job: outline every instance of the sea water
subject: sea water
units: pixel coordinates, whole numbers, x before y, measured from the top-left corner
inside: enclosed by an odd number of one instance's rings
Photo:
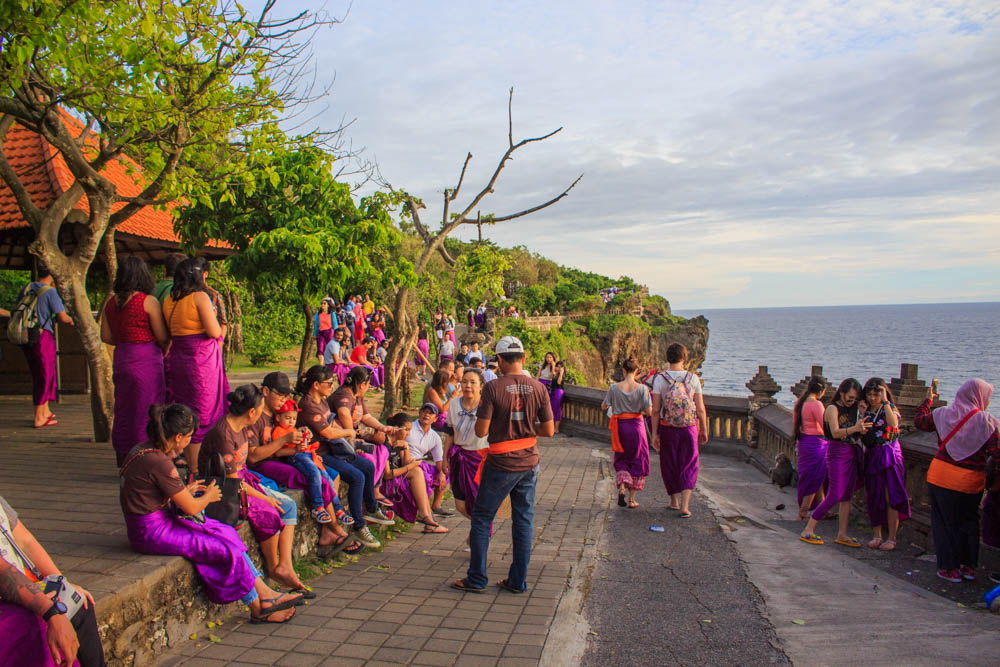
[[[709,320],[709,347],[701,370],[707,394],[744,397],[750,393],[744,385],[756,374],[758,365],[768,365],[769,373],[783,389],[775,396],[782,405],[791,406],[795,399],[789,388],[809,374],[812,365],[822,365],[824,375],[835,385],[848,376],[863,382],[876,375],[888,381],[899,376],[901,362],[919,365],[918,377],[929,385],[933,377],[940,378],[940,397],[951,402],[958,387],[966,380],[978,376],[996,386],[1000,383],[1000,303],[935,304],[686,310],[674,311],[678,316],[691,317],[701,314]],[[989,412],[1000,417],[1000,392],[996,393]]]

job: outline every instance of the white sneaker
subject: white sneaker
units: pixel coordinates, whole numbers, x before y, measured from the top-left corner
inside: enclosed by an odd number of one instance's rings
[[[378,548],[382,546],[380,541],[376,539],[367,526],[363,526],[360,530],[356,531],[356,536],[359,541],[367,547],[372,548]]]

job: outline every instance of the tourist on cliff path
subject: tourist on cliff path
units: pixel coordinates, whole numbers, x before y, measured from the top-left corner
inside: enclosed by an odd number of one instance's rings
[[[644,488],[646,478],[650,471],[649,447],[644,416],[652,414],[652,402],[648,388],[636,380],[637,362],[630,356],[623,364],[624,380],[611,385],[602,403],[602,410],[611,410],[610,426],[619,507],[638,508],[639,504],[635,499],[636,493]],[[626,490],[629,498],[626,503]]]
[[[561,360],[556,362],[555,369],[551,382],[550,388],[550,398],[553,415],[555,436],[560,433],[559,429],[561,420],[562,410],[562,406],[564,395],[564,386],[566,374],[565,363]]]
[[[503,375],[485,386],[477,412],[475,435],[488,438],[489,448],[477,475],[479,490],[472,513],[470,536],[470,564],[466,578],[453,581],[452,587],[462,591],[482,593],[487,585],[487,556],[492,522],[503,500],[511,496],[513,542],[512,559],[507,578],[497,583],[500,587],[513,593],[523,593],[527,588],[526,579],[532,544],[534,505],[539,459],[535,436],[552,436],[554,429],[548,393],[540,382],[522,374],[525,349],[517,337],[505,336],[498,341],[495,348]]]
[[[168,344],[169,338],[160,303],[151,293],[155,287],[145,262],[133,255],[121,259],[113,287],[114,293],[104,305],[101,320],[101,337],[103,342],[113,346],[114,418],[111,438],[119,467],[132,447],[145,441],[145,424],[150,405],[164,403],[166,392],[164,374],[163,350]]]
[[[931,504],[932,527],[939,577],[955,583],[975,579],[980,541],[980,524],[979,505],[986,482],[987,458],[1000,456],[1000,421],[987,413],[994,386],[978,378],[964,382],[951,405],[931,410],[936,395],[932,387],[914,417],[914,425],[920,430],[937,432],[939,448],[928,469],[927,483]]]
[[[826,381],[817,376],[813,376],[795,404],[793,411],[793,437],[796,441],[798,482],[797,486],[798,506],[798,520],[806,520],[810,512],[824,500],[827,477],[827,457],[828,443],[824,434],[824,406],[821,400],[827,389]]]
[[[858,485],[858,476],[861,453],[857,438],[865,434],[871,426],[871,422],[864,420],[858,404],[863,389],[855,378],[847,378],[840,384],[832,402],[826,409],[824,416],[824,433],[828,441],[827,458],[828,490],[825,499],[817,506],[800,536],[801,540],[811,544],[824,544],[823,539],[815,534],[816,525],[834,505],[838,505],[838,532],[834,543],[855,549],[861,546],[860,542],[847,534],[851,498]]]
[[[671,498],[668,509],[679,510],[682,518],[690,518],[690,499],[697,480],[699,461],[698,446],[708,441],[708,426],[700,379],[685,368],[689,353],[683,344],[673,343],[667,349],[668,368],[654,379],[652,398],[652,412],[659,417],[658,427],[654,430],[652,446],[659,453],[661,475],[666,489]]]
[[[901,448],[898,441],[900,413],[894,404],[894,397],[883,378],[873,377],[866,382],[864,389],[867,407],[863,420],[873,424],[861,439],[865,446],[864,465],[864,480],[866,495],[866,506],[874,535],[868,546],[886,551],[895,549],[899,522],[910,517],[910,502],[905,486],[905,469]],[[882,539],[882,526],[887,528],[887,539]]]

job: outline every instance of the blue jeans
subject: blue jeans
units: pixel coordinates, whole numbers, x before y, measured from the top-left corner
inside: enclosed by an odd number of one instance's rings
[[[322,459],[328,470],[336,471],[348,486],[348,496],[350,512],[355,521],[354,527],[358,529],[365,526],[364,511],[374,512],[376,508],[374,489],[375,466],[371,461],[359,456],[350,462],[329,454],[323,454]]]
[[[254,576],[254,583],[255,585],[258,578],[259,580],[262,576],[260,572],[253,563],[248,554],[245,551],[242,555]],[[243,603],[248,605],[259,598],[259,596],[254,586],[240,599]]]
[[[523,472],[504,472],[485,464],[482,471],[480,485],[472,514],[470,534],[470,564],[467,574],[468,586],[484,588],[488,582],[486,571],[491,525],[504,498],[510,495],[512,510],[513,556],[507,579],[508,585],[519,590],[526,590],[526,576],[532,547],[534,504],[538,468]]]
[[[324,506],[322,488],[322,472],[315,464],[310,453],[306,452],[300,452],[285,458],[286,462],[300,472],[305,479],[306,483],[306,487],[305,491],[308,503],[313,508],[319,508]]]

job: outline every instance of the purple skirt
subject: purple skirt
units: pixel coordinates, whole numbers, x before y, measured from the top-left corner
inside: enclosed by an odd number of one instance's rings
[[[259,498],[247,495],[248,513],[247,519],[258,543],[262,542],[279,533],[284,528],[279,512],[270,504]],[[261,486],[258,478],[254,475],[249,473],[248,469],[244,467],[240,473],[241,479],[247,484],[262,494],[267,495]]]
[[[228,384],[223,366],[221,345],[219,341],[201,334],[173,337],[169,353],[165,359],[165,373],[168,402],[185,404],[199,416],[199,426],[192,438],[192,443],[201,443],[207,433],[225,413],[227,406],[226,396]]]
[[[47,643],[47,623],[41,617],[19,605],[0,601],[0,665],[9,666],[56,667]],[[74,660],[71,667],[79,667],[79,662]]]
[[[375,341],[376,346],[380,345],[386,338],[384,331],[381,327],[374,330],[373,337]]]
[[[381,485],[381,492],[388,500],[392,501],[395,513],[408,523],[415,522],[417,515],[417,505],[409,481],[405,475],[401,475],[390,480],[384,480]],[[433,490],[436,486],[436,474],[428,472],[427,468],[422,463],[420,467],[422,471],[427,490],[428,499],[432,496]]]
[[[618,420],[618,434],[624,452],[614,452],[614,468],[616,472],[616,486],[624,485],[628,488],[643,490],[645,479],[650,474],[650,462],[649,445],[644,420],[640,418]]]
[[[556,422],[560,422],[562,418],[561,411],[564,394],[564,389],[556,389],[552,391],[550,399],[551,407],[553,415],[553,420]]]
[[[475,481],[476,473],[486,449],[473,451],[467,450],[458,445],[453,445],[448,452],[450,481],[454,496],[457,500],[463,500],[467,511],[471,513],[478,495],[478,486]]]
[[[193,562],[204,583],[209,600],[218,604],[227,604],[243,598],[254,586],[255,577],[243,555],[247,549],[237,533],[231,526],[206,518],[205,525],[176,517],[172,512],[162,509],[147,515],[124,514],[129,541],[136,552],[144,554],[182,556]]]
[[[389,448],[383,445],[375,444],[373,453],[369,453],[358,451],[358,455],[373,463],[375,467],[374,478],[376,480],[382,479],[389,459]]]
[[[154,404],[163,404],[166,399],[163,356],[160,347],[155,342],[143,343],[121,343],[115,346],[113,361],[114,403],[114,421],[111,438],[115,451],[126,455],[134,446],[147,440],[146,430],[149,407]]]
[[[305,477],[294,467],[277,459],[269,459],[253,465],[254,470],[276,482],[280,487],[296,489],[306,491],[308,486]],[[332,487],[324,475],[321,479],[323,499],[323,508],[333,503],[336,496],[336,490]],[[336,471],[327,471],[332,472],[331,477],[335,477]],[[313,499],[306,499],[311,503]]]
[[[850,501],[857,487],[859,450],[855,445],[835,440],[829,440],[827,452],[828,490],[825,500],[815,508],[812,515],[814,519],[821,520],[834,505]]]
[[[415,362],[417,366],[425,366],[424,358],[429,358],[429,343],[427,339],[421,339],[417,341],[417,348],[423,355],[424,359],[418,355],[415,355]]]
[[[698,425],[686,427],[672,427],[659,424],[660,448],[660,466],[661,474],[667,493],[673,495],[685,490],[695,489],[699,465],[698,436]]]
[[[40,337],[37,343],[22,347],[31,373],[33,389],[33,404],[37,406],[57,399],[57,381],[56,346],[54,333],[43,329],[40,333]]]
[[[797,461],[798,483],[797,490],[798,504],[801,508],[804,496],[814,495],[822,489],[827,479],[827,460],[828,442],[823,436],[801,434],[797,443]],[[810,510],[814,509],[820,502],[814,497],[811,504]]]
[[[316,337],[317,343],[317,356],[323,356],[326,348],[330,341],[333,339],[334,329],[319,330]]]
[[[887,494],[889,507],[899,512],[900,521],[910,518],[911,513],[910,502],[905,486],[905,468],[899,442],[898,440],[880,446],[868,448],[865,454],[865,472],[864,479],[866,498],[866,506],[872,527],[887,525]]]

